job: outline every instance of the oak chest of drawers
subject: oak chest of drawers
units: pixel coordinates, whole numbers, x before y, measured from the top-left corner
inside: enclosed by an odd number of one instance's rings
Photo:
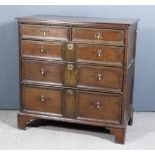
[[[91,18],[52,16],[32,16],[28,17],[18,18],[19,28],[19,42],[20,64],[20,99],[21,105],[20,112],[18,115],[18,127],[24,129],[26,125],[36,119],[49,119],[53,120],[97,126],[105,127],[107,129],[115,136],[115,141],[118,143],[124,143],[126,128],[127,124],[132,125],[133,115],[132,101],[134,77],[135,51],[136,38],[137,20],[126,20]]]

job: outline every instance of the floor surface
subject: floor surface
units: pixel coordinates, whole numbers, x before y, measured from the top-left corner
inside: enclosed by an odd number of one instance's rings
[[[32,127],[29,127],[25,130],[21,130],[17,128],[17,115],[18,111],[0,110],[0,149],[31,149],[29,150],[36,149],[93,149],[111,149],[109,150],[116,149],[155,149],[155,112],[140,112],[134,113],[134,121],[133,126],[128,126],[127,131],[126,137],[126,141],[124,145],[114,143],[114,136],[106,133],[100,129],[93,128],[75,125],[58,123],[49,121],[42,122],[42,125],[36,123],[36,125]]]

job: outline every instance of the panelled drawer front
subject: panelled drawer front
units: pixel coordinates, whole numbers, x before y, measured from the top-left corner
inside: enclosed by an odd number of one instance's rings
[[[121,116],[121,103],[122,99],[120,95],[116,95],[99,93],[82,91],[77,91],[77,115],[78,119],[82,119],[95,121],[99,121],[109,123],[120,124]]]
[[[74,118],[75,120],[76,116],[76,91],[72,89],[64,89],[63,96],[64,94],[63,101],[64,99],[63,104],[63,111],[64,117],[70,118]]]
[[[77,86],[80,87],[88,87],[97,89],[112,90],[120,92],[122,90],[123,72],[121,68],[103,67],[92,66],[82,65],[78,65],[77,69],[78,71],[78,82]]]
[[[20,27],[20,32],[21,38],[28,38],[41,39],[45,40],[43,39],[59,40],[68,40],[68,28],[66,27],[55,27],[53,26],[49,27],[51,26],[33,25],[27,25],[21,24]]]
[[[64,86],[68,86],[75,87],[77,82],[77,74],[76,65],[71,63],[67,63],[65,64],[64,65],[64,71],[63,78]]]
[[[101,43],[111,45],[124,45],[124,31],[120,30],[105,29],[101,29],[85,28],[73,28],[72,31],[72,40],[75,41],[85,42],[96,43]]]
[[[25,40],[21,40],[21,53],[23,56],[32,57],[46,58],[50,58],[55,59],[62,60],[63,44],[59,43],[46,42],[40,41],[35,41]]]
[[[62,91],[58,89],[55,89],[39,88],[27,86],[22,86],[22,101],[23,109],[32,111],[41,112],[50,113],[54,113],[60,115],[62,115]]]
[[[122,47],[106,46],[96,46],[80,45],[81,44],[77,45],[77,61],[80,62],[84,62],[95,63],[104,64],[115,65],[122,66],[123,65],[124,53],[124,48]]]
[[[61,85],[62,84],[63,74],[62,76],[63,65],[58,63],[45,62],[41,61],[36,61],[24,60],[22,64],[22,79],[25,80],[30,80],[38,82],[47,82],[59,84]]]

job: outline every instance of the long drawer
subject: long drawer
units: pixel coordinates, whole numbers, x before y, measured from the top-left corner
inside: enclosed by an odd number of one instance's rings
[[[40,82],[44,83],[48,83],[65,86],[67,87],[88,88],[94,90],[103,90],[116,92],[120,93],[122,91],[123,83],[123,69],[121,68],[106,67],[96,66],[84,65],[69,63],[61,63],[31,60],[23,60],[22,63],[22,80],[27,81]]]
[[[56,88],[51,87],[51,88],[38,87],[34,86],[22,85],[22,100],[23,110],[26,111],[38,113],[43,113],[48,115],[52,115],[63,116],[67,118],[76,118],[80,120],[84,120],[100,122],[116,124],[119,124],[121,120],[121,108],[122,96],[120,95],[106,93],[102,93],[89,91],[76,90],[72,89]]]

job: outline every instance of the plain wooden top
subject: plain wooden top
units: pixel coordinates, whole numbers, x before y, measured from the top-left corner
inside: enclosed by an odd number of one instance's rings
[[[87,17],[81,17],[69,16],[65,16],[49,15],[35,15],[31,16],[23,17],[16,18],[20,21],[18,22],[38,22],[45,23],[64,24],[68,24],[66,23],[75,24],[87,24],[91,23],[100,24],[115,24],[130,25],[134,24],[138,22],[138,19],[128,19],[106,18]]]

